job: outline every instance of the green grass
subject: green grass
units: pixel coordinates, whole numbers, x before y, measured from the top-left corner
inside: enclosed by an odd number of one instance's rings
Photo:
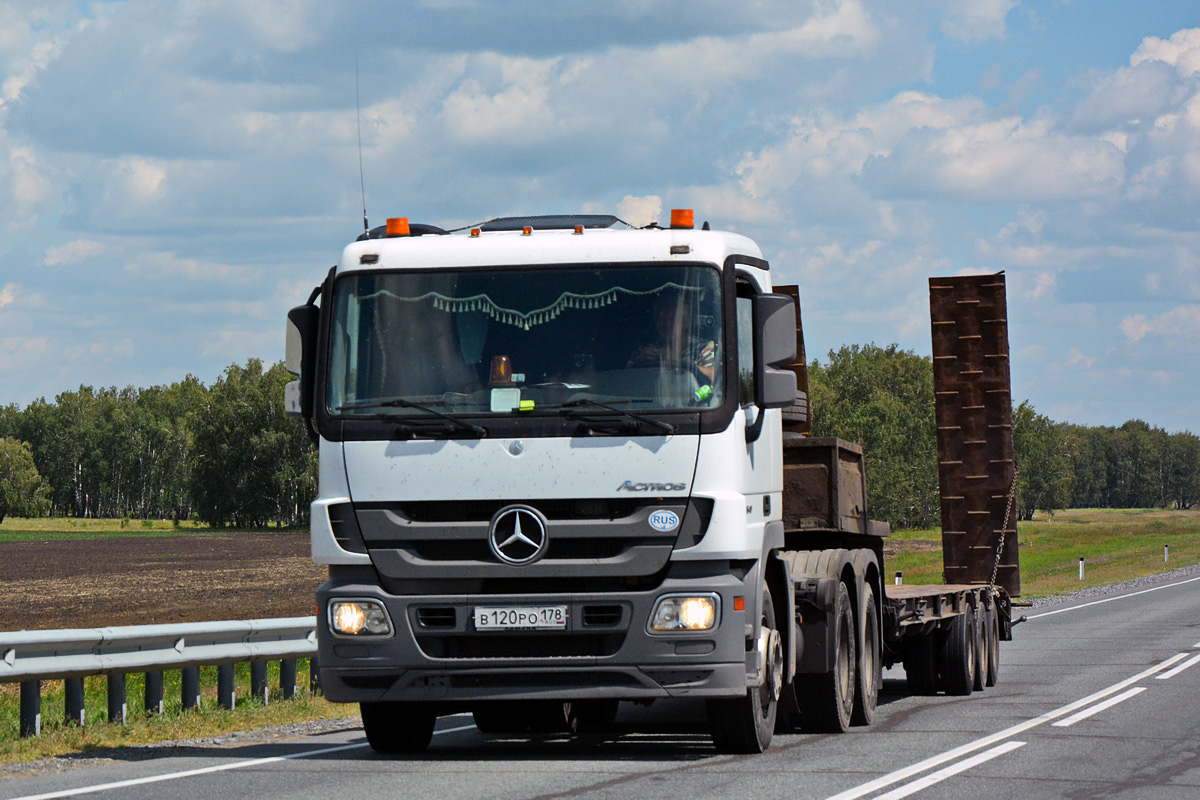
[[[20,518],[8,517],[0,525],[0,543],[9,542],[112,538],[136,538],[187,535],[218,535],[239,532],[231,528],[213,528],[192,520],[176,523],[170,520],[137,519],[49,518]],[[264,528],[254,532],[297,532],[296,528]]]
[[[249,698],[249,664],[239,664],[235,670],[238,699],[234,711],[221,708],[216,701],[216,667],[200,667],[201,697],[197,710],[182,709],[179,671],[164,672],[164,714],[149,714],[143,711],[144,675],[134,672],[127,676],[127,725],[106,722],[106,680],[102,675],[85,678],[85,726],[64,723],[64,693],[62,681],[45,682],[42,687],[42,735],[24,739],[19,738],[19,684],[0,684],[0,763],[22,762],[68,753],[83,753],[108,748],[151,743],[164,740],[197,738],[302,721],[343,718],[357,713],[357,706],[331,703],[306,691],[308,680],[307,660],[300,660],[297,697],[283,702],[278,685],[278,662],[270,662],[268,676],[272,700],[265,705],[260,700]]]
[[[1065,594],[1085,588],[1107,585],[1200,563],[1200,510],[1181,511],[1154,509],[1072,509],[1051,516],[1041,515],[1018,525],[1023,600]],[[889,575],[902,570],[905,584],[941,583],[942,577],[940,530],[896,532],[889,542],[900,551],[886,559]],[[1085,558],[1085,581],[1078,580],[1078,561]],[[1163,563],[1163,545],[1169,545],[1169,562]]]

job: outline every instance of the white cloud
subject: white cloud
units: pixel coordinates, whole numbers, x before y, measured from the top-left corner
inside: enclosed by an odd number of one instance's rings
[[[1019,4],[1014,0],[939,0],[933,4],[942,6],[946,16],[941,25],[942,30],[950,37],[968,42],[980,41],[1000,37],[1005,33],[1007,15]]]
[[[627,194],[617,205],[617,215],[622,219],[632,225],[640,227],[663,219],[663,213],[662,198],[655,195],[636,197]]]
[[[1146,37],[1130,59],[1131,66],[1136,66],[1150,60],[1162,61],[1176,68],[1180,75],[1190,77],[1200,71],[1200,27],[1176,31],[1167,41],[1154,36]]]
[[[45,266],[56,266],[79,263],[95,257],[105,252],[105,245],[101,242],[89,239],[78,239],[65,244],[48,248],[42,261]]]
[[[1122,318],[1119,328],[1131,342],[1137,342],[1150,335],[1157,336],[1176,344],[1193,344],[1200,335],[1200,305],[1189,305],[1177,307],[1161,314],[1149,316],[1139,313]]]
[[[13,303],[16,296],[16,284],[10,283],[0,289],[0,309]]]
[[[1079,349],[1072,348],[1068,353],[1066,359],[1067,366],[1083,366],[1091,369],[1097,363],[1097,359],[1086,356]]]

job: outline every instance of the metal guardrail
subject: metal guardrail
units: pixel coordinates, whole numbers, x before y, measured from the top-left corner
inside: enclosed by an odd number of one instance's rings
[[[251,663],[251,695],[267,699],[266,662],[280,660],[281,693],[285,699],[295,694],[296,658],[312,658],[310,688],[317,689],[315,662],[316,647],[315,616],[287,618],[99,628],[6,632],[0,633],[0,683],[21,682],[21,736],[38,735],[41,725],[41,681],[63,679],[66,683],[66,720],[84,724],[83,677],[95,675],[108,675],[108,720],[125,722],[125,674],[146,672],[145,706],[148,711],[163,711],[162,671],[180,669],[184,708],[195,708],[199,699],[199,665],[218,665],[218,701],[225,709],[234,707],[233,663]]]

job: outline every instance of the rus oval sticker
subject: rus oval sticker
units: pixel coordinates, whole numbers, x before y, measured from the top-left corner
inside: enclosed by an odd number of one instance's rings
[[[651,513],[648,520],[651,527],[658,531],[664,532],[668,532],[676,529],[680,523],[680,519],[678,515],[670,510],[660,509]]]

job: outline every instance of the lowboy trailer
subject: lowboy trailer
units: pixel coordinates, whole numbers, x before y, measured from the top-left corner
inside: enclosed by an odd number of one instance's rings
[[[952,585],[888,585],[883,548],[888,526],[868,520],[863,452],[851,442],[809,436],[806,376],[797,290],[773,286],[770,265],[750,238],[694,225],[691,212],[673,212],[670,227],[634,228],[604,214],[503,218],[455,232],[396,218],[351,242],[306,304],[289,312],[287,365],[300,378],[288,387],[288,411],[304,418],[320,451],[319,496],[312,506],[312,558],[330,569],[317,594],[320,679],[330,701],[359,703],[369,743],[380,752],[412,752],[427,748],[437,716],[468,710],[484,732],[570,731],[611,723],[620,702],[676,697],[704,699],[714,743],[720,752],[762,752],[777,730],[841,731],[874,719],[882,667],[902,662],[913,692],[968,694],[998,680],[1000,641],[1011,638],[1011,598],[1019,591],[1015,529],[1009,522],[1013,468],[1002,276],[932,281],[946,572]]]

